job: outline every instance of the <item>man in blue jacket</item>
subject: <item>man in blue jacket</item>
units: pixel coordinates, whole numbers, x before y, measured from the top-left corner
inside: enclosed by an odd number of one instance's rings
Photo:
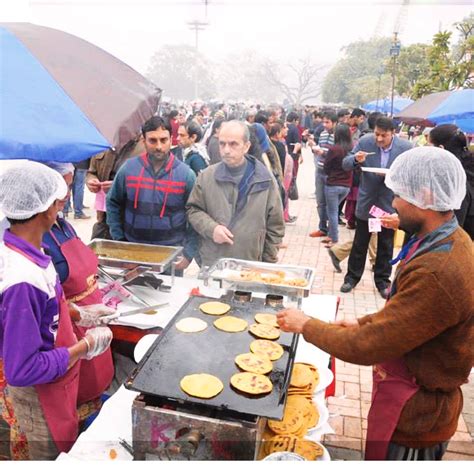
[[[370,236],[368,220],[371,216],[369,212],[374,205],[390,214],[395,212],[391,204],[394,196],[392,191],[385,186],[385,175],[371,172],[362,172],[360,180],[359,191],[356,209],[356,228],[354,240],[348,264],[348,270],[340,290],[345,293],[350,292],[358,283],[363,275]],[[376,168],[388,169],[399,155],[413,146],[407,141],[394,135],[395,128],[391,118],[381,117],[376,120],[374,133],[363,136],[353,150],[343,161],[343,167],[346,171],[353,170],[361,166]],[[389,293],[391,271],[392,267],[390,262],[393,255],[394,230],[382,227],[377,239],[377,251],[374,272],[375,284],[381,296],[386,299]]]
[[[188,166],[170,154],[171,140],[171,127],[169,122],[155,115],[143,125],[142,132],[146,152],[140,156],[129,159],[120,169],[107,196],[107,222],[113,239],[141,243],[184,247],[183,256],[175,268],[181,272],[190,264],[197,251],[197,235],[187,221],[185,209],[185,205],[195,183],[195,174]]]

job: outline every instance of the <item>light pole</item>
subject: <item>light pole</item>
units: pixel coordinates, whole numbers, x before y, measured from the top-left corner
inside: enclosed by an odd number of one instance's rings
[[[391,100],[391,109],[390,116],[393,117],[394,94],[395,88],[396,67],[397,61],[397,57],[399,56],[401,47],[400,43],[398,40],[398,33],[394,31],[394,36],[392,42],[390,50],[390,55],[393,61],[392,68],[392,77]]]
[[[380,66],[377,72],[378,72],[378,84],[377,93],[376,110],[374,111],[378,112],[379,100],[380,96],[381,82],[381,78],[384,72],[384,67],[382,66]]]
[[[197,71],[198,67],[198,56],[199,36],[199,32],[204,30],[208,26],[208,22],[204,21],[195,20],[188,23],[188,27],[195,32],[195,52],[196,52],[194,68],[194,93],[195,99],[198,99],[198,75]],[[206,3],[206,15],[207,13],[207,1]]]

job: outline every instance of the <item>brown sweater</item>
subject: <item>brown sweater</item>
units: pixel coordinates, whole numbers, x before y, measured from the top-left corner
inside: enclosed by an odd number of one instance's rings
[[[306,340],[340,359],[354,364],[371,365],[402,357],[410,373],[415,376],[420,389],[405,405],[391,441],[413,448],[427,447],[450,439],[455,432],[463,401],[460,386],[466,382],[474,362],[474,272],[473,243],[467,234],[459,228],[442,242],[452,242],[451,248],[417,255],[401,269],[396,279],[397,291],[380,312],[358,319],[359,327],[347,328],[328,324],[313,318],[305,324],[303,335]]]

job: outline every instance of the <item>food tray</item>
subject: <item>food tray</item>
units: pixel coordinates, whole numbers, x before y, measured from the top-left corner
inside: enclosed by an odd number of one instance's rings
[[[280,265],[267,263],[227,258],[221,258],[204,274],[204,278],[210,278],[218,281],[232,283],[233,287],[253,292],[272,293],[289,295],[294,294],[306,297],[309,295],[314,279],[314,269],[308,267]],[[306,285],[302,286],[297,286],[281,283],[247,280],[243,279],[241,275],[243,271],[257,272],[262,275],[277,276],[279,271],[284,273],[284,280],[301,279],[306,280]]]
[[[175,259],[182,254],[183,247],[165,246],[116,241],[101,239],[94,239],[89,243],[89,247],[95,252],[98,257],[100,265],[128,269],[138,266],[148,266],[150,270],[158,273],[162,273],[167,270]]]

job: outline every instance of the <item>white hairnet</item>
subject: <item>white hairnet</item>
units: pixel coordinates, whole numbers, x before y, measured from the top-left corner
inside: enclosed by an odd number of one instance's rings
[[[466,193],[466,175],[459,160],[451,153],[443,149],[430,146],[424,146],[411,149],[399,155],[390,168],[385,179],[385,183],[394,193],[410,203],[422,209],[429,209],[437,211],[446,211],[459,209]]]
[[[74,165],[71,163],[65,163],[54,161],[49,161],[51,162],[46,162],[45,165],[52,169],[56,171],[62,176],[64,176],[70,173],[74,173]]]
[[[63,199],[67,196],[68,189],[65,181],[59,173],[40,163],[29,161],[25,161],[8,169],[0,175],[0,209],[8,218],[20,220],[24,220],[29,218],[48,209],[56,199]]]

